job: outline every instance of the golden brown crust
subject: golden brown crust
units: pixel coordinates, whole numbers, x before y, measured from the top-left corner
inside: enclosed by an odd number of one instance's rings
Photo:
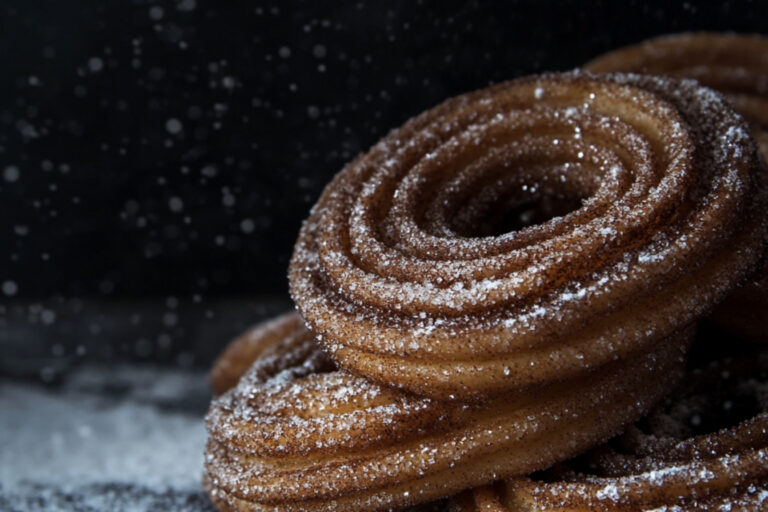
[[[756,266],[766,241],[766,223],[757,214],[765,205],[768,174],[743,121],[716,93],[694,82],[636,75],[598,76],[578,73],[528,77],[455,98],[405,124],[347,167],[328,186],[301,231],[290,267],[291,293],[312,334],[295,313],[235,341],[217,364],[211,379],[221,394],[208,412],[205,487],[221,511],[376,511],[428,502],[468,488],[546,468],[604,441],[649,410],[679,378],[695,322]],[[337,369],[312,341],[314,334],[342,369]],[[532,224],[506,232],[508,218]],[[569,214],[560,205],[581,204]]]
[[[768,352],[736,361],[724,361],[691,373],[684,386],[653,413],[610,444],[599,448],[574,463],[562,465],[534,478],[520,477],[464,493],[452,500],[450,511],[461,512],[494,510],[498,512],[596,511],[620,511],[631,512],[644,510],[685,511],[728,511],[758,512],[768,508],[768,398],[764,392],[768,380]],[[747,417],[739,422],[738,415]]]
[[[469,400],[491,396],[578,375],[647,348],[708,312],[756,265],[765,240],[763,183],[768,176],[742,121],[715,92],[688,81],[629,75],[596,76],[577,73],[527,77],[454,98],[406,123],[344,169],[326,189],[300,232],[290,267],[291,292],[299,310],[330,355],[345,369],[372,380],[433,398]],[[558,212],[557,203],[584,200],[579,209],[527,227],[495,236],[504,226],[491,212],[514,212],[533,203],[533,218]]]
[[[284,370],[296,367],[301,361],[310,361],[317,366],[331,368],[333,364],[319,350],[312,334],[302,327],[302,319],[294,313],[287,313],[257,325],[240,335],[227,346],[214,363],[209,378],[215,394],[219,395],[235,386],[243,374],[257,361],[257,368],[251,369],[251,374],[259,375],[263,379]]]
[[[587,64],[585,69],[595,72],[636,72],[692,78],[723,93],[734,108],[745,117],[764,158],[768,161],[768,36],[721,33],[686,33],[665,36],[649,40],[599,56]],[[720,307],[715,310],[712,318],[720,325],[746,338],[756,341],[768,341],[768,323],[764,320],[768,311],[768,268],[764,265],[754,277],[750,279]]]
[[[384,388],[343,371],[331,371],[310,354],[290,368],[273,365],[270,372],[257,360],[234,387],[213,401],[206,420],[210,437],[207,449],[205,486],[220,510],[257,511],[302,511],[323,510],[374,511],[427,502],[505,476],[528,473],[572,456],[610,437],[650,408],[679,377],[692,328],[654,345],[647,353],[639,353],[604,366],[590,374],[531,389],[522,394],[499,397],[486,404],[465,405],[456,401],[442,402]],[[292,346],[268,335],[275,329],[259,329],[265,338],[256,340],[275,357]],[[302,323],[286,317],[283,324],[293,327],[283,335],[291,339],[301,338],[305,331]]]

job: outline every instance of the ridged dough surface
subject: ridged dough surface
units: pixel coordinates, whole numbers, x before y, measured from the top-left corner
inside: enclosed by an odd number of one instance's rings
[[[681,388],[659,408],[617,439],[570,463],[560,465],[533,478],[521,477],[463,493],[452,500],[449,509],[453,512],[558,512],[721,511],[760,512],[768,508],[768,351],[744,359],[721,361],[691,373]]]
[[[585,375],[499,397],[485,403],[464,404],[457,401],[439,401],[382,387],[344,371],[336,370],[318,347],[306,350],[307,332],[295,312],[258,328],[235,341],[216,365],[215,376],[231,371],[227,378],[238,382],[212,402],[206,421],[209,433],[204,484],[220,511],[378,511],[430,502],[474,486],[544,468],[571,457],[611,437],[649,410],[680,377],[692,331],[690,327],[634,356],[615,361]],[[234,353],[249,353],[252,365],[239,377],[232,364],[223,362]]]
[[[745,117],[764,158],[768,161],[768,36],[725,33],[684,33],[664,36],[613,51],[598,57],[587,64],[585,69],[597,72],[637,72],[680,77],[694,78],[704,85],[720,91],[737,111]],[[768,324],[765,320],[768,313],[768,266],[764,266],[735,293],[716,310],[713,317],[718,324],[751,340],[768,342]]]
[[[708,312],[756,267],[765,243],[766,171],[744,122],[717,93],[692,81],[636,75],[592,75],[578,72],[526,77],[453,98],[407,122],[343,169],[325,189],[300,232],[290,266],[291,293],[298,309],[324,347],[341,367],[375,382],[437,399],[480,400],[532,386],[583,377],[613,361],[644,352]]]

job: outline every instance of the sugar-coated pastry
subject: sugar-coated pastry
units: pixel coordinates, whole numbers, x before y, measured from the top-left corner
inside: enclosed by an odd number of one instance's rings
[[[768,160],[768,36],[725,33],[684,33],[664,36],[648,40],[635,45],[615,50],[598,57],[587,64],[584,68],[596,72],[636,72],[694,78],[703,84],[722,92],[734,108],[745,117],[764,157]],[[714,312],[713,318],[718,324],[751,340],[768,342],[768,266],[764,266]]]
[[[322,369],[329,370],[333,368],[333,363],[320,351],[312,334],[304,328],[301,318],[294,313],[288,313],[257,325],[233,340],[216,360],[210,373],[210,381],[214,392],[218,395],[235,386],[243,374],[250,368],[252,374],[257,373],[264,376],[273,375],[284,370],[296,371],[301,368],[300,363],[313,370]],[[256,368],[251,367],[257,360]]]
[[[425,503],[502,478],[528,473],[567,459],[610,438],[650,409],[679,379],[692,330],[688,328],[642,352],[637,352],[575,377],[529,389],[527,393],[503,395],[483,404],[464,404],[455,400],[443,402],[383,387],[333,367],[317,346],[308,350],[304,340],[309,336],[295,313],[254,330],[235,341],[222,358],[226,359],[239,352],[255,359],[236,385],[214,400],[206,417],[209,437],[206,453],[204,484],[216,506],[223,511],[377,511]]]
[[[708,312],[756,267],[765,245],[766,170],[745,123],[717,93],[690,80],[634,75],[594,75],[577,72],[526,77],[453,98],[407,122],[343,169],[326,188],[300,232],[290,267],[291,293],[298,309],[327,351],[341,367],[380,384],[439,399],[481,400],[563,380],[583,378],[614,362],[647,352]]]
[[[722,361],[691,373],[682,388],[653,413],[615,440],[575,460],[531,477],[520,477],[463,493],[453,499],[449,508],[452,512],[563,512],[716,511],[760,512],[768,509],[768,351],[743,359]]]
[[[749,121],[757,141],[764,155],[768,155],[768,37],[754,34],[718,33],[700,32],[672,34],[650,39],[637,44],[612,51],[597,57],[585,65],[584,69],[597,73],[614,72],[634,72],[696,79],[702,84],[722,92],[737,111]]]

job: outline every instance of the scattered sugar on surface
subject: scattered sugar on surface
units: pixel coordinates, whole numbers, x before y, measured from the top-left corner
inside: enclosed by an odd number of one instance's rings
[[[91,382],[109,382],[111,371],[89,368],[75,375],[74,391],[50,392],[35,386],[6,383],[0,384],[0,451],[0,480],[3,494],[32,485],[52,486],[60,490],[72,489],[86,485],[124,484],[158,492],[169,490],[199,490],[205,432],[200,416],[167,409],[168,399],[184,400],[183,392],[205,385],[205,376],[201,374],[180,374],[154,379],[152,391],[138,383],[146,383],[151,374],[146,370],[137,370],[131,379],[131,369],[121,369],[122,380],[131,380],[139,387],[126,399],[110,399],[94,394]]]

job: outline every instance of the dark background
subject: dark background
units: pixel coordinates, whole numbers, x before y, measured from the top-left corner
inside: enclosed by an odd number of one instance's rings
[[[768,16],[763,2],[527,1],[501,2],[398,1],[322,2],[215,2],[211,0],[127,1],[6,0],[0,7],[0,338],[1,371],[53,376],[64,360],[122,358],[206,365],[226,339],[251,322],[288,306],[285,271],[298,227],[327,181],[349,160],[401,122],[450,96],[524,74],[573,68],[598,53],[660,33],[699,29],[768,32]]]

